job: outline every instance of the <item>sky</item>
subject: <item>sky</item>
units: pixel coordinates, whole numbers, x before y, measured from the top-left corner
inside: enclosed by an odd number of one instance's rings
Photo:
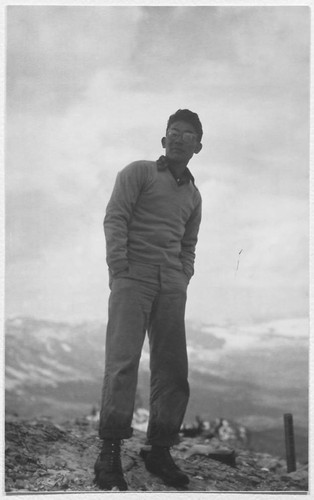
[[[31,316],[59,321],[106,321],[109,290],[104,237],[102,222],[117,172],[133,160],[156,160],[164,151],[161,146],[168,116],[180,108],[188,108],[198,113],[204,128],[203,151],[193,157],[189,165],[203,199],[203,216],[196,254],[195,273],[188,290],[187,318],[209,324],[234,324],[308,317],[309,255],[309,117],[310,8],[305,6],[252,7],[182,6],[173,7],[113,6],[8,6],[6,14],[5,190],[6,202],[5,316]]]

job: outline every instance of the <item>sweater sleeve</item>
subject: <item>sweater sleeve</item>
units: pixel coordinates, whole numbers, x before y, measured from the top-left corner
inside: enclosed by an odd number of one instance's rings
[[[145,165],[141,162],[133,162],[118,173],[112,194],[108,203],[104,220],[104,229],[106,241],[107,264],[113,276],[123,270],[128,268],[127,250],[128,240],[128,224],[131,218],[137,200],[145,181],[146,175]]]
[[[202,204],[201,197],[199,197],[199,200],[194,210],[187,223],[186,222],[185,232],[181,242],[181,261],[183,265],[183,270],[189,281],[194,273],[195,249],[198,238],[198,234],[201,220],[202,208]]]

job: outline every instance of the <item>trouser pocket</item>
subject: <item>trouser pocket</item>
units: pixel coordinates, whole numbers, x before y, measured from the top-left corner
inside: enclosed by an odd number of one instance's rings
[[[109,269],[108,268],[109,278],[109,285],[110,291],[112,288],[112,284],[114,279],[123,278],[125,278],[129,277],[130,273],[129,265],[128,267],[122,270],[117,273],[113,274],[113,272]]]

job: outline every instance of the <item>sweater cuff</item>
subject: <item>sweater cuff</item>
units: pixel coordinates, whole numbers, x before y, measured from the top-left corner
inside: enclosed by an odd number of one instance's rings
[[[120,261],[116,262],[112,265],[108,265],[110,273],[111,273],[113,277],[120,273],[121,272],[127,270],[129,266],[129,264],[127,260]]]
[[[194,273],[195,272],[190,273],[192,272],[187,269],[184,269],[183,267],[183,272],[185,275],[188,281],[188,283],[189,283]]]

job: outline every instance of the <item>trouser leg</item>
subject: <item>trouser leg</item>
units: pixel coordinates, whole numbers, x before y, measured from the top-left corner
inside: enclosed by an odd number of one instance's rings
[[[109,302],[109,315],[107,329],[106,344],[105,372],[103,385],[99,432],[100,438],[115,439],[126,439],[132,435],[132,422],[140,356],[145,335],[146,321],[145,312],[141,306],[136,288],[136,281],[129,279],[121,278],[113,281]]]
[[[181,287],[180,283],[171,293],[161,290],[153,307],[149,329],[151,378],[150,417],[147,436],[147,444],[163,446],[171,446],[179,442],[179,432],[184,416],[189,398],[188,367],[184,318],[186,299],[186,284]]]

